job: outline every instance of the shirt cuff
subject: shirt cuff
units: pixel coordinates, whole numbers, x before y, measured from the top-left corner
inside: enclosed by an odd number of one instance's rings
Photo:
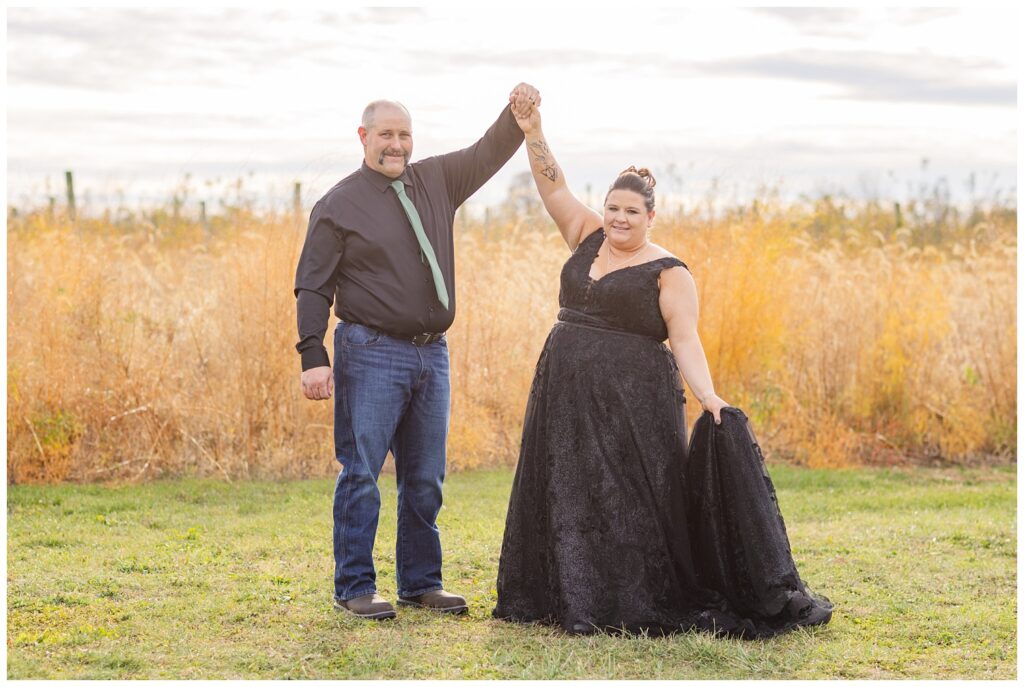
[[[511,108],[511,104],[507,104],[502,114],[503,123],[507,130],[506,133],[513,138],[517,138],[521,141],[525,138],[522,131],[517,122]]]
[[[317,367],[330,366],[330,360],[325,347],[321,346],[303,350],[301,354],[302,372]]]

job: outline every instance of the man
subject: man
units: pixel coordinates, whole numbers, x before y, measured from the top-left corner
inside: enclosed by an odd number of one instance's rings
[[[372,553],[381,499],[376,482],[389,448],[395,460],[398,491],[396,560],[399,603],[451,613],[467,612],[466,599],[442,589],[440,534],[435,522],[441,506],[450,400],[448,347],[444,335],[455,316],[453,222],[456,209],[508,161],[524,139],[513,112],[522,114],[541,102],[536,88],[520,83],[509,96],[509,104],[480,140],[465,149],[409,164],[413,146],[411,115],[400,103],[381,100],[367,105],[358,132],[365,154],[361,168],[338,183],[314,206],[295,279],[303,386],[304,396],[315,401],[335,397],[334,453],[342,466],[334,493],[335,605],[365,619],[395,618],[395,608],[377,594]],[[323,341],[332,301],[338,318],[333,373]]]

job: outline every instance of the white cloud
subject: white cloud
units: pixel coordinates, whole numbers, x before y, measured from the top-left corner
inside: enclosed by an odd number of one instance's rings
[[[285,198],[294,178],[323,191],[357,164],[361,153],[354,132],[364,103],[379,96],[400,99],[414,112],[417,158],[467,145],[491,124],[513,84],[525,79],[541,88],[549,141],[576,187],[604,188],[607,177],[630,163],[685,169],[692,188],[724,175],[736,183],[780,177],[804,189],[821,177],[854,179],[889,169],[912,170],[925,155],[953,174],[969,171],[1000,173],[1009,185],[1015,185],[1017,51],[1011,12],[990,8],[875,10],[793,8],[614,11],[552,8],[542,18],[510,8],[497,21],[487,10],[366,8],[349,11],[208,9],[9,9],[8,14],[8,191],[13,199],[40,187],[38,179],[75,167],[83,184],[171,184],[187,172],[196,177],[254,173],[276,181]],[[499,200],[507,180],[527,167],[521,154],[475,200]]]

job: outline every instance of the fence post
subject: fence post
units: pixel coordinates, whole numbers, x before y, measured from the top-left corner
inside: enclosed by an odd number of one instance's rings
[[[209,233],[209,226],[207,221],[206,202],[205,200],[199,202],[200,216],[199,220],[204,233],[207,234]]]
[[[55,196],[49,196],[48,211],[48,219],[51,224],[54,220],[55,216],[55,209],[56,201]]]
[[[301,188],[301,182],[295,182],[294,184],[292,209],[296,220],[300,220],[302,215]]]
[[[73,222],[76,218],[76,209],[73,182],[73,175],[71,170],[67,170],[65,174],[66,178],[68,213],[69,217]]]

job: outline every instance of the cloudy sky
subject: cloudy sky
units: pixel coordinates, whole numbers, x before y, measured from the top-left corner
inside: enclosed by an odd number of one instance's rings
[[[748,8],[518,10],[513,2],[494,9],[450,8],[250,11],[239,9],[8,9],[7,14],[7,191],[10,204],[40,203],[63,190],[63,170],[74,169],[77,188],[92,204],[161,201],[189,174],[193,200],[221,198],[230,182],[243,177],[245,192],[262,202],[287,204],[294,181],[301,182],[307,206],[360,163],[362,152],[355,132],[362,108],[371,98],[386,97],[403,101],[414,115],[415,159],[469,145],[493,122],[517,82],[528,81],[542,90],[546,136],[575,190],[605,188],[616,172],[630,164],[648,166],[660,175],[659,191],[690,203],[715,187],[720,198],[746,198],[760,186],[778,186],[787,197],[841,189],[855,195],[904,196],[909,185],[946,177],[954,194],[965,193],[967,176],[975,172],[977,193],[1016,194],[1017,15],[1009,8],[880,9]],[[529,167],[522,150],[471,202],[477,207],[502,200],[513,177]]]

